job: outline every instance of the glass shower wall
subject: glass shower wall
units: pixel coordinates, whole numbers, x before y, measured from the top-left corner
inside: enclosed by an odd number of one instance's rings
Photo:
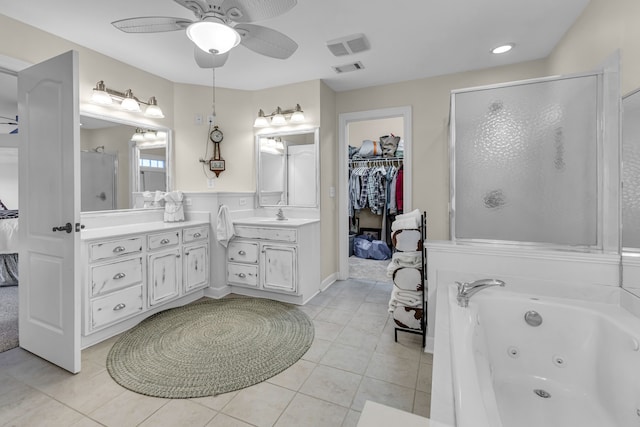
[[[622,139],[622,159],[623,163],[622,174],[623,187],[622,192],[622,245],[625,251],[640,252],[640,90],[623,98]]]
[[[509,241],[593,247],[598,245],[599,131],[598,76],[594,74],[515,83],[497,86],[456,91],[452,93],[452,238],[491,241]]]

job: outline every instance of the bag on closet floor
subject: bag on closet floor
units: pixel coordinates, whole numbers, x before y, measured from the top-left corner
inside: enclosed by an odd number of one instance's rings
[[[369,240],[365,235],[355,236],[354,243],[354,255],[360,258],[382,260],[386,260],[391,258],[391,250],[385,242],[380,240]]]

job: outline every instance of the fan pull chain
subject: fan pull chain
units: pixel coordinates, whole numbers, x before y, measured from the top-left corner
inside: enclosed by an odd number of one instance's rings
[[[215,91],[215,67],[212,67],[212,112],[213,122],[209,124],[211,125],[209,126],[213,126],[216,119],[216,112]]]

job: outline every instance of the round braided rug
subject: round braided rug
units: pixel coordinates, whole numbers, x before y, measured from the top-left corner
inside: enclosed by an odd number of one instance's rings
[[[267,299],[249,298],[229,298],[218,300],[207,300],[157,313],[123,334],[112,347],[107,357],[107,369],[113,379],[127,389],[150,396],[168,398],[189,398],[209,396],[241,389],[265,380],[283,371],[297,361],[310,348],[314,335],[313,325],[308,316],[294,306]]]

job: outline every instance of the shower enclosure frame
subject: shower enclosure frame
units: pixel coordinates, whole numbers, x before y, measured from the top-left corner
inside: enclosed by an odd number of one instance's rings
[[[620,217],[619,186],[620,133],[619,129],[620,115],[619,66],[615,60],[607,64],[599,71],[546,77],[452,90],[450,97],[449,150],[450,166],[450,205],[449,209],[450,237],[452,241],[468,243],[493,244],[508,244],[536,248],[565,249],[592,252],[619,252],[619,230]],[[496,89],[579,78],[596,77],[597,84],[596,105],[597,110],[596,135],[596,244],[581,246],[563,244],[491,239],[456,238],[456,95],[464,93]]]

